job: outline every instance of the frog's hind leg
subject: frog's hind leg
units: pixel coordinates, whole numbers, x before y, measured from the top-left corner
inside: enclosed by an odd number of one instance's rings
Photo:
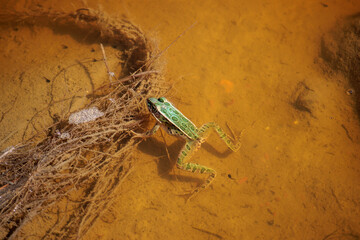
[[[201,143],[201,142],[194,140],[196,141],[188,141],[181,150],[178,157],[177,162],[177,167],[180,169],[195,173],[208,174],[209,174],[208,178],[206,179],[204,183],[191,192],[190,196],[188,200],[194,196],[196,194],[210,185],[216,176],[216,172],[215,170],[205,166],[194,163],[188,162],[186,161],[191,158],[192,154],[200,147]]]
[[[199,129],[199,135],[203,142],[209,136],[211,128],[212,129],[213,129],[217,132],[219,136],[226,144],[231,150],[235,152],[239,150],[241,146],[241,142],[239,138],[239,140],[235,142],[231,140],[227,134],[222,130],[219,125],[214,122],[210,122],[205,124],[200,128]],[[240,135],[240,137],[241,137],[243,130]]]

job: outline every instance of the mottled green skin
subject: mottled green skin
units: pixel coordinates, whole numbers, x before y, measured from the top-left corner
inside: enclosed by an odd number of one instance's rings
[[[193,153],[197,150],[210,134],[210,130],[213,129],[217,132],[219,136],[227,145],[231,150],[236,151],[240,148],[241,142],[239,141],[235,143],[230,139],[216,123],[212,122],[205,124],[199,129],[177,109],[164,97],[159,98],[151,98],[147,99],[147,105],[149,110],[157,120],[157,122],[153,128],[143,136],[149,136],[153,134],[162,126],[169,134],[182,137],[184,138],[186,142],[179,154],[177,160],[177,168],[195,173],[197,172],[210,174],[209,176],[203,185],[197,188],[192,192],[190,197],[209,186],[216,176],[216,171],[208,167],[195,163],[187,162],[191,157]]]
[[[199,139],[198,131],[196,126],[188,119],[177,109],[164,97],[158,99],[156,98],[149,98],[148,100],[148,104],[150,103],[149,102],[154,106],[156,107],[157,111],[161,113],[160,117],[158,117],[154,115],[157,120],[161,123],[168,123],[173,124],[175,128],[179,130],[186,136],[191,140],[195,140]],[[159,101],[159,100],[159,99],[163,101]]]

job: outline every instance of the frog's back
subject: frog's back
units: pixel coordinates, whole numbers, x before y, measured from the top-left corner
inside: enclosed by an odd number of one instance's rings
[[[188,137],[193,140],[197,140],[199,137],[197,131],[197,127],[188,119],[177,109],[169,102],[165,104],[169,106],[167,107],[161,107],[161,113],[162,111],[164,117],[168,119],[171,123]]]

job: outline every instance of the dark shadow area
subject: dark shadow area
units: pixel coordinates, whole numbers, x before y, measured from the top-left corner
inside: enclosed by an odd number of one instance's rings
[[[359,56],[360,48],[360,13],[349,16],[344,23],[339,26],[341,27],[336,27],[328,34],[322,37],[320,52],[321,59],[324,59],[333,70],[342,72],[347,78],[353,89],[349,89],[347,92],[348,95],[353,95],[355,100],[358,115],[360,118],[360,60]]]

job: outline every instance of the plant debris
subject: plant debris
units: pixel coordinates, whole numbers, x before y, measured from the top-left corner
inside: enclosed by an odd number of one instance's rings
[[[151,96],[163,95],[168,88],[161,75],[154,57],[158,55],[140,29],[127,20],[110,18],[103,12],[83,8],[69,13],[40,9],[36,11],[18,12],[0,12],[0,24],[6,26],[18,26],[39,25],[51,28],[59,27],[72,29],[92,36],[94,43],[101,42],[105,45],[122,46],[122,54],[125,58],[121,72],[116,75],[120,78],[93,90],[91,103],[84,109],[69,116],[54,118],[55,123],[49,127],[47,136],[39,134],[22,143],[4,150],[0,156],[0,238],[18,238],[22,227],[44,211],[50,211],[61,200],[66,200],[71,203],[72,213],[66,215],[66,210],[57,211],[57,220],[51,228],[44,231],[43,239],[56,239],[80,238],[84,235],[107,206],[112,193],[127,175],[133,164],[132,152],[141,139],[132,137],[131,131],[139,129],[146,114],[145,99]],[[59,214],[65,214],[60,222]],[[56,103],[51,100],[51,105]]]

